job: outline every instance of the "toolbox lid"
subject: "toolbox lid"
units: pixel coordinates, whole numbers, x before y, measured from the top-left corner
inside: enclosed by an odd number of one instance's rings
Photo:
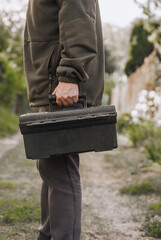
[[[50,112],[30,113],[21,115],[19,119],[20,125],[20,129],[22,134],[26,134],[31,132],[46,131],[50,131],[52,125],[52,128],[60,128],[57,126],[62,126],[63,124],[63,128],[73,127],[78,126],[83,124],[85,125],[98,124],[99,120],[102,124],[104,120],[104,122],[107,123],[116,123],[116,118],[117,114],[115,108],[116,107],[112,105],[109,105],[105,106],[100,106],[92,107],[81,109],[68,110],[66,109],[59,111]]]

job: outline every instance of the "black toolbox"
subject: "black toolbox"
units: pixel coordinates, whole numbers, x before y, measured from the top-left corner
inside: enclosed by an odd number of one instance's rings
[[[73,153],[79,153],[93,151],[97,152],[111,150],[117,147],[117,143],[116,124],[117,114],[114,106],[99,106],[80,109],[68,110],[64,110],[52,112],[35,113],[25,114],[20,116],[20,130],[23,135],[26,154],[27,158],[31,159],[48,158],[52,156],[57,155]]]

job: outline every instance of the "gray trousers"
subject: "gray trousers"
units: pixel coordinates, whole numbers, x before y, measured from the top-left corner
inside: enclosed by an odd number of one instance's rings
[[[42,179],[41,204],[41,223],[39,240],[44,240],[48,239],[53,240],[80,240],[81,224],[81,190],[79,170],[79,158],[78,153],[74,155],[69,155],[47,159],[41,159],[37,161],[37,166]]]
[[[70,155],[64,155],[47,159],[41,159],[37,160],[37,167],[39,171],[40,175],[42,179],[41,202],[41,226],[39,229],[40,233],[37,240],[80,240],[81,224],[81,187],[79,169],[79,154],[72,154]],[[82,108],[82,106],[76,106],[76,108]],[[44,109],[39,110],[43,111]]]

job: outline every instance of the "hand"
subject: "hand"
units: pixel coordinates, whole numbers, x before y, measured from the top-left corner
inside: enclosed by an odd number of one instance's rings
[[[59,82],[58,86],[56,88],[53,93],[54,94],[56,95],[56,101],[57,105],[62,106],[62,105],[67,106],[71,105],[75,103],[77,103],[78,99],[79,92],[78,85],[76,84],[63,82]]]

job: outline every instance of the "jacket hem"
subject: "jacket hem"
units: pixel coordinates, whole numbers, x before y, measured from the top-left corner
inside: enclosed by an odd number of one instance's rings
[[[44,99],[40,100],[30,101],[29,106],[32,108],[45,106],[49,105],[49,100],[47,99]]]
[[[76,79],[67,77],[65,76],[59,76],[58,81],[60,82],[73,83],[78,84],[80,81]]]

